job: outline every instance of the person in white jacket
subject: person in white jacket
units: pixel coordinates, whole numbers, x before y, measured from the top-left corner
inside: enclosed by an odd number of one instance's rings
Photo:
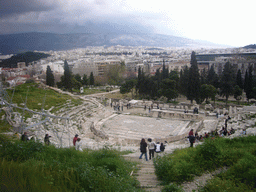
[[[156,153],[160,153],[161,151],[160,146],[160,142],[157,142],[155,151]]]
[[[82,142],[80,138],[78,138],[76,142],[75,148],[77,149],[75,150],[83,151],[82,148]]]

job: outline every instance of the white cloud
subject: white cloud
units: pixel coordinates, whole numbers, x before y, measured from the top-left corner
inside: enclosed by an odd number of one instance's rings
[[[17,12],[13,9],[4,13],[9,17],[0,19],[0,23],[7,25],[9,22],[30,23],[35,24],[57,22],[64,24],[78,25],[83,26],[87,21],[96,22],[112,22],[121,24],[125,22],[138,24],[153,29],[156,33],[178,35],[189,38],[206,40],[222,44],[227,44],[237,46],[241,46],[252,43],[256,43],[254,36],[255,32],[254,21],[254,1],[250,0],[239,1],[223,0],[208,1],[202,0],[160,0],[162,1],[143,0],[59,0],[52,3],[48,0],[35,1],[28,0],[35,3],[25,12]],[[43,9],[38,8],[45,2]]]

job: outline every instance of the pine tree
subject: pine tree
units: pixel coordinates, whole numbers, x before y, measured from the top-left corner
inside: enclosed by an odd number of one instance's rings
[[[54,86],[54,76],[52,71],[49,65],[47,65],[46,76],[46,85],[53,86]]]
[[[94,84],[94,79],[93,72],[91,72],[90,75],[89,79],[89,83],[92,87]]]
[[[195,52],[193,51],[191,55],[191,61],[190,63],[191,65],[189,69],[189,77],[188,86],[187,95],[187,99],[191,101],[191,104],[195,99],[196,103],[200,103],[200,77],[197,62]]]
[[[63,82],[63,86],[68,90],[72,90],[72,74],[69,68],[67,61],[65,59],[64,64],[64,73]]]

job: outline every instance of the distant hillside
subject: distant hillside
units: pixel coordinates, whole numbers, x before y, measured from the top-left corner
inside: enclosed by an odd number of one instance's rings
[[[6,59],[1,62],[0,63],[0,67],[9,68],[16,68],[18,62],[24,62],[27,64],[33,61],[41,60],[39,59],[45,58],[49,56],[51,56],[50,55],[42,53],[34,52],[25,52],[27,53],[23,53],[15,55],[8,59]]]
[[[248,49],[256,49],[256,44],[252,44],[248,45],[243,47],[243,48]]]
[[[69,34],[65,34],[43,33],[34,32],[32,33],[27,33],[4,35],[0,35],[0,53],[5,54],[18,53],[28,51],[32,51],[36,50],[38,51],[61,50],[65,50],[77,48],[84,48],[88,46],[110,46],[114,45],[133,46],[142,46],[165,47],[184,47],[199,46],[204,44],[190,39],[174,36],[155,34],[117,34],[113,33],[105,34],[93,34],[83,33]]]

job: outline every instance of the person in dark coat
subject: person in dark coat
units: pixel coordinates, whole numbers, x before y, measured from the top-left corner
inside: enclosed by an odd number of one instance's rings
[[[190,143],[190,147],[193,147],[193,144],[195,140],[195,137],[193,133],[193,129],[191,129],[189,133],[189,137],[188,135]]]
[[[164,152],[165,148],[164,144],[162,143],[161,142],[160,148],[161,152]]]
[[[46,133],[44,140],[45,145],[50,145],[50,140],[48,139],[52,136],[50,136],[47,134]]]
[[[21,141],[28,141],[29,139],[27,135],[27,132],[23,132],[25,133],[21,136]]]
[[[143,137],[140,143],[140,148],[141,154],[139,158],[140,159],[142,159],[143,154],[145,154],[145,158],[147,162],[148,161],[147,156],[147,144],[144,138]]]

